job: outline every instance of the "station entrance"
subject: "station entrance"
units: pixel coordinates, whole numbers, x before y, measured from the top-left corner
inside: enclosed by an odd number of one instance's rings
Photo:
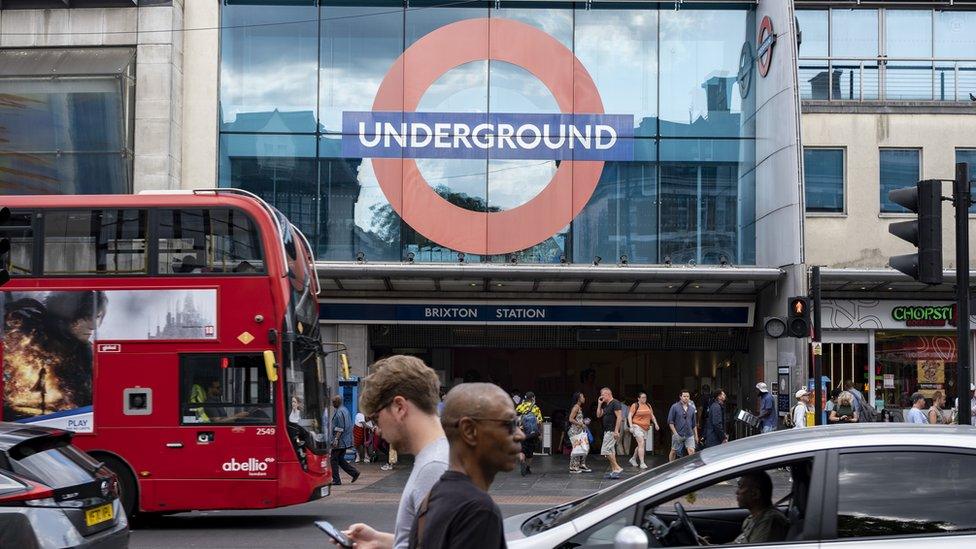
[[[579,390],[587,397],[585,414],[593,420],[594,434],[599,437],[601,430],[595,416],[597,398],[601,387],[610,387],[616,398],[628,405],[635,402],[639,393],[645,392],[662,427],[655,441],[656,452],[666,448],[667,435],[666,420],[667,411],[682,389],[688,389],[701,407],[710,393],[720,387],[727,391],[729,414],[742,405],[740,396],[753,384],[748,368],[748,329],[742,328],[611,327],[376,324],[369,326],[369,349],[375,359],[394,354],[407,354],[420,357],[437,371],[445,388],[464,382],[489,382],[497,384],[513,395],[533,391],[544,415],[553,421],[552,446],[559,449],[567,413],[571,407],[573,394]]]

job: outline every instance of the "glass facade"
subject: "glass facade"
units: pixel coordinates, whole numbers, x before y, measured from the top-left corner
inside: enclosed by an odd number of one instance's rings
[[[969,101],[968,92],[976,86],[976,12],[923,9],[857,9],[837,8],[828,10],[797,10],[797,20],[804,40],[799,53],[799,77],[802,98],[818,100],[894,100]]]
[[[844,195],[844,148],[804,148],[804,174],[806,209],[807,213],[841,213],[845,212]]]
[[[956,149],[955,154],[955,163],[967,163],[969,167],[970,179],[976,178],[976,149]],[[970,213],[976,213],[976,205],[972,205],[970,208]]]
[[[907,209],[891,201],[888,197],[889,191],[899,188],[913,186],[919,181],[921,174],[921,149],[880,149],[880,213],[911,213]]]
[[[736,78],[743,44],[755,42],[755,16],[749,4],[686,5],[679,11],[650,2],[582,6],[569,2],[411,0],[409,10],[399,1],[224,1],[222,7],[219,184],[251,190],[275,204],[310,238],[320,260],[350,261],[361,251],[369,261],[398,261],[457,262],[459,251],[426,228],[427,203],[442,201],[454,206],[450,216],[432,220],[446,226],[458,219],[480,220],[482,236],[472,229],[464,261],[515,261],[528,263],[591,262],[598,256],[611,263],[625,254],[631,263],[753,264],[755,260],[755,92],[744,95]],[[405,147],[392,159],[350,153],[349,138],[371,141],[373,134],[354,134],[344,124],[350,113],[384,112],[393,127],[406,127],[407,113],[442,114],[483,122],[506,116],[532,117],[544,115],[575,121],[592,112],[594,94],[607,115],[622,115],[627,122],[614,143],[629,154],[604,160],[600,171],[582,149],[538,159],[474,148],[463,155],[438,154],[411,156]],[[559,221],[544,235],[515,250],[493,245],[494,234],[517,235],[533,229],[522,213],[540,201],[553,188],[558,188],[544,213]],[[498,45],[524,39],[507,35],[497,22],[513,22],[553,49],[541,69],[496,58],[526,47]],[[447,57],[470,56],[438,75],[429,68],[443,56],[417,54],[446,28],[465,28],[465,37]],[[454,126],[444,142],[467,139]],[[563,133],[538,138],[562,139]],[[587,76],[596,92],[587,91]],[[418,137],[413,129],[405,142]]]

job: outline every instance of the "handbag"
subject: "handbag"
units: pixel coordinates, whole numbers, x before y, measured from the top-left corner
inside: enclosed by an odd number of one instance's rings
[[[578,456],[587,455],[589,452],[589,444],[586,433],[582,432],[570,437],[572,445],[571,456]]]
[[[594,436],[588,426],[585,429],[588,441],[589,444],[593,444],[594,440]]]

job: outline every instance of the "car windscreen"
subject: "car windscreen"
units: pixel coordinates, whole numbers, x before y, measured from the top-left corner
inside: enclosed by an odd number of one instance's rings
[[[68,444],[57,444],[45,448],[29,447],[18,447],[10,456],[10,461],[14,472],[56,489],[69,487],[88,483],[93,481],[98,464],[85,454]]]
[[[698,454],[686,457],[649,470],[643,473],[622,481],[607,489],[592,495],[569,506],[565,506],[565,510],[546,524],[544,528],[535,531],[551,528],[570,521],[579,516],[584,515],[610,502],[618,500],[623,497],[634,492],[692,470],[705,464]]]

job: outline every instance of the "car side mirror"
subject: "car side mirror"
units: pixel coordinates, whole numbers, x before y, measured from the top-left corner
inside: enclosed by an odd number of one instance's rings
[[[646,533],[640,528],[636,526],[627,526],[618,531],[614,538],[614,549],[646,549],[649,545],[649,541]]]

